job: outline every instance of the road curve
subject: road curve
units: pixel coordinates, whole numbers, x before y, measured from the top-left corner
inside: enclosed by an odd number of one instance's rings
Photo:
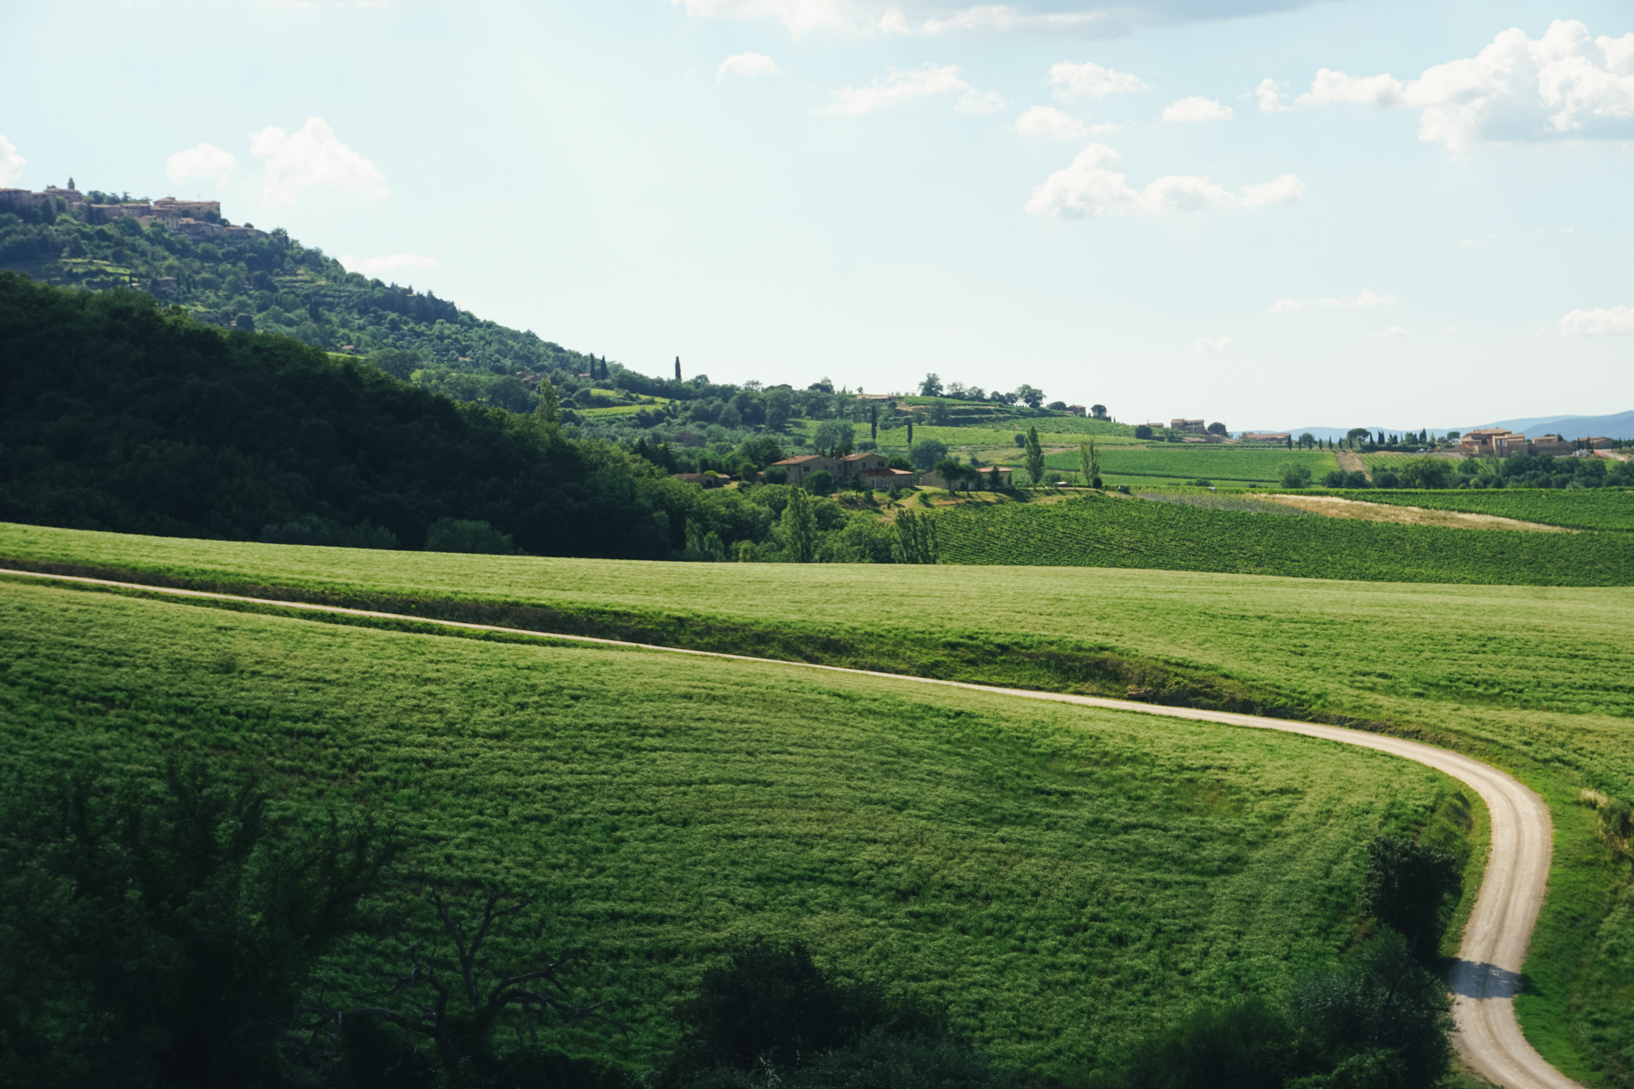
[[[1279,731],[1372,749],[1427,765],[1465,783],[1479,795],[1489,811],[1491,840],[1489,859],[1477,900],[1467,923],[1451,981],[1454,994],[1455,1043],[1470,1065],[1491,1081],[1508,1089],[1571,1089],[1579,1085],[1549,1065],[1523,1037],[1512,1006],[1523,961],[1545,893],[1552,848],[1552,821],[1543,799],[1508,774],[1470,757],[1413,741],[1333,726],[1104,698],[1013,689],[855,669],[519,629],[309,603],[281,601],[83,577],[0,569],[1,575],[325,613],[725,659],[876,677],[893,681],[944,686],[1032,699]]]

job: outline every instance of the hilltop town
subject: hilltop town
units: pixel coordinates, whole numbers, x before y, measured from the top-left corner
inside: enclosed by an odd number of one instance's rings
[[[131,216],[145,229],[156,220],[171,232],[196,237],[259,238],[267,235],[249,224],[233,225],[221,216],[220,201],[188,200],[166,197],[150,201],[96,202],[77,189],[71,177],[66,188],[51,186],[40,192],[10,188],[0,189],[0,210],[44,212],[54,215],[68,213],[83,215],[89,223],[108,222]]]

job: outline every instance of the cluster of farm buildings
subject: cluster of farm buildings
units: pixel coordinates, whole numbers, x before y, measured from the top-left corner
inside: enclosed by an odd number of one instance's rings
[[[190,201],[167,197],[149,201],[133,201],[114,203],[91,203],[70,179],[66,190],[51,186],[40,192],[0,187],[0,208],[15,210],[65,207],[71,212],[95,213],[109,221],[132,216],[144,228],[157,219],[170,232],[196,237],[253,238],[265,237],[267,233],[246,225],[234,225],[222,218],[218,201]]]

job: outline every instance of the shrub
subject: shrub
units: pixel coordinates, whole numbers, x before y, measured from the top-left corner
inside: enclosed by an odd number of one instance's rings
[[[1151,440],[1154,436],[1153,429],[1146,425],[1137,425],[1134,430],[1134,437],[1141,440]]]
[[[1286,488],[1295,489],[1302,488],[1311,483],[1312,477],[1311,470],[1305,465],[1292,462],[1285,462],[1279,468],[1279,479],[1282,486]]]
[[[428,527],[425,551],[437,552],[489,554],[514,554],[516,550],[512,537],[497,530],[485,521],[470,521],[444,517]]]
[[[812,494],[821,495],[831,494],[837,489],[832,475],[826,471],[819,471],[808,476],[803,483],[806,490]]]

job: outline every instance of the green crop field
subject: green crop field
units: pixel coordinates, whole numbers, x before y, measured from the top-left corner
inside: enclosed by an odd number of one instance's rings
[[[87,759],[151,770],[172,753],[228,756],[265,765],[281,783],[286,810],[317,817],[326,806],[362,804],[401,827],[413,862],[448,882],[487,880],[541,893],[548,903],[539,946],[582,948],[588,956],[576,979],[636,1028],[632,1036],[586,1028],[561,1034],[564,1045],[645,1067],[674,1045],[670,1008],[726,944],[754,937],[802,937],[843,972],[948,1007],[952,1023],[1009,1065],[1044,1075],[1080,1072],[1106,1047],[1207,998],[1279,991],[1353,939],[1362,842],[1436,821],[1439,835],[1454,834],[1465,805],[1457,784],[1413,763],[1309,739],[772,666],[615,649],[520,645],[334,625],[10,582],[0,597],[0,736],[15,774],[81,767]],[[325,974],[369,994],[381,956],[362,944],[343,953]]]
[[[1555,820],[1556,854],[1549,893],[1527,968],[1529,988],[1517,1004],[1530,1037],[1552,1061],[1586,1084],[1627,1086],[1634,1013],[1627,989],[1634,976],[1634,901],[1626,866],[1596,834],[1596,815],[1577,801],[1583,787],[1634,800],[1634,589],[1340,581],[1162,570],[1020,567],[707,565],[399,553],[154,538],[0,524],[0,557],[15,563],[52,564],[239,592],[255,592],[518,626],[1030,687],[1121,694],[1125,683],[1152,684],[1193,700],[1332,721],[1361,720],[1464,749],[1511,770],[1544,794]],[[1298,525],[1325,520],[1242,514],[1243,519]],[[1448,530],[1464,539],[1521,536]]]
[[[1559,489],[1551,488],[1505,488],[1465,490],[1401,490],[1391,489],[1345,491],[1345,497],[1362,501],[1466,512],[1590,530],[1634,531],[1634,491],[1616,488]]]
[[[1327,451],[1198,444],[1159,444],[1150,446],[1107,449],[1101,452],[1102,477],[1121,476],[1158,477],[1177,479],[1206,479],[1214,481],[1279,482],[1281,465],[1291,462],[1306,466],[1317,480],[1338,467],[1334,455]],[[1051,468],[1077,472],[1081,468],[1077,449],[1047,456],[1045,464]]]
[[[975,509],[955,508],[938,517],[945,559],[954,563],[1180,569],[1381,581],[1539,585],[1634,585],[1634,541],[1622,534],[1552,534],[1500,531],[1477,533],[1454,529],[1320,518],[1296,518],[1091,495],[1054,504],[1009,504]]]

